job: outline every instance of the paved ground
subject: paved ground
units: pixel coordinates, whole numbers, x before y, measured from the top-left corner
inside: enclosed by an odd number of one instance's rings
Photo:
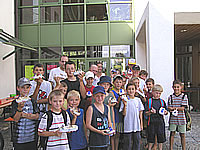
[[[200,150],[200,113],[198,112],[191,112],[192,120],[192,130],[186,133],[186,144],[187,150]],[[1,121],[0,126],[1,132],[3,135],[5,144],[4,149],[5,150],[12,150],[12,144],[10,140],[10,124],[6,122],[2,122],[2,119],[0,119]],[[174,150],[181,150],[181,147],[180,138],[178,134],[176,134],[175,139]],[[168,150],[169,148],[169,131],[166,131],[167,135],[167,141],[164,145],[163,148],[164,150]],[[141,145],[141,150],[145,149],[142,146]]]

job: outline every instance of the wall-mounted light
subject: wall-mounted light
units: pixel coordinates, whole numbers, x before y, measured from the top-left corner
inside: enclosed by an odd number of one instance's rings
[[[182,33],[187,32],[187,29],[183,29],[179,31]]]

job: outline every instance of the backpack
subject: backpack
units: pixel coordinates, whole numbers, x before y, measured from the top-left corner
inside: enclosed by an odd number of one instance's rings
[[[47,118],[47,126],[46,131],[50,131],[49,130],[52,124],[53,120],[53,115],[51,110],[47,111],[46,113],[48,117]],[[46,150],[47,143],[48,139],[48,137],[40,136],[40,146],[44,149],[42,150]],[[65,126],[67,126],[67,119],[66,110],[65,112],[62,108],[61,112],[64,119]]]
[[[186,107],[184,110],[186,121],[186,131],[190,131],[191,129],[191,125],[192,121],[191,116],[188,109]],[[172,95],[170,95],[171,99],[171,105],[173,102]],[[182,98],[183,101],[186,94],[184,94]]]
[[[151,110],[152,106],[152,98],[151,98],[147,101],[149,112]],[[148,120],[148,126],[150,122],[150,115],[148,116],[145,115],[145,119]],[[161,108],[162,107],[164,107],[164,100],[160,99]]]

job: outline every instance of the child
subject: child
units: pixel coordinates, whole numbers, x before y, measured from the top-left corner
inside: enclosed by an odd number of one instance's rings
[[[169,96],[168,101],[168,108],[171,113],[170,116],[169,124],[170,136],[170,150],[174,149],[173,148],[174,138],[174,134],[175,136],[176,131],[179,132],[181,138],[181,142],[182,148],[184,150],[186,149],[185,137],[186,129],[186,120],[185,116],[184,109],[188,107],[188,100],[187,96],[182,93],[182,84],[179,80],[175,80],[173,83],[173,88],[174,92],[173,94]],[[178,111],[177,115],[173,115],[172,112],[177,110]]]
[[[121,75],[116,75],[113,79],[113,84],[114,86],[112,91],[111,92],[118,102],[119,103],[115,103],[116,105],[114,107],[114,113],[113,117],[114,122],[113,122],[114,124],[113,125],[116,131],[116,134],[113,136],[114,140],[114,146],[115,146],[114,150],[118,150],[119,141],[120,135],[120,133],[123,133],[123,116],[121,112],[119,112],[119,108],[121,104],[121,97],[119,93],[122,86],[122,83],[123,79]]]
[[[153,98],[148,99],[148,100],[145,106],[145,110],[146,114],[149,118],[148,117],[148,122],[147,133],[148,131],[147,142],[149,143],[148,146],[148,150],[151,150],[152,146],[155,141],[156,136],[157,138],[157,139],[159,150],[162,150],[162,142],[163,144],[166,140],[165,129],[165,124],[163,116],[163,114],[166,115],[168,113],[166,109],[167,109],[166,106],[165,101],[160,98],[161,94],[163,91],[163,89],[161,85],[157,84],[153,87],[152,91],[153,95]],[[162,115],[160,114],[160,110],[161,108],[165,108],[165,110],[164,110]]]
[[[78,91],[72,90],[67,94],[67,98],[68,102],[70,108],[67,109],[67,111],[69,114],[71,121],[72,119],[72,124],[74,124],[78,125],[78,131],[71,133],[69,133],[70,148],[73,150],[78,149],[87,149],[87,141],[86,139],[87,135],[87,131],[84,119],[84,113],[83,109],[79,109],[78,107],[80,102],[80,95]],[[73,112],[75,111],[80,113],[81,114],[77,114]]]
[[[37,149],[36,136],[36,120],[38,119],[39,115],[39,111],[36,104],[35,100],[31,99],[28,97],[27,96],[31,87],[30,80],[24,77],[22,79],[21,77],[18,81],[17,89],[19,92],[20,97],[12,102],[12,117],[14,120],[15,121],[13,127],[12,133],[12,137],[14,148],[16,150],[27,150],[27,149],[31,150],[35,150]],[[18,102],[19,99],[22,98],[26,99],[26,100],[22,102]]]
[[[49,102],[51,105],[51,110],[44,114],[41,119],[38,129],[38,134],[39,136],[48,137],[47,142],[46,144],[45,142],[45,146],[47,150],[60,150],[58,149],[66,150],[70,149],[69,146],[68,142],[67,133],[63,133],[59,131],[59,128],[63,127],[61,126],[66,126],[70,124],[70,119],[68,114],[66,111],[62,110],[62,108],[64,101],[64,94],[59,90],[54,90],[50,93],[49,98]],[[52,117],[50,126],[48,126],[50,120],[50,116]]]
[[[104,104],[103,105],[104,99],[106,94],[104,88],[101,86],[96,86],[93,90],[93,98],[95,99],[95,103],[88,107],[88,109],[86,115],[86,125],[89,130],[90,130],[89,141],[90,150],[107,150],[109,142],[109,135],[105,130],[109,128],[110,127],[112,127],[110,119],[110,110],[108,106]]]
[[[123,149],[125,150],[129,150],[133,149],[136,150],[140,150],[140,131],[143,130],[143,118],[142,114],[143,114],[144,107],[141,101],[138,97],[135,97],[135,90],[136,92],[135,85],[133,84],[127,84],[126,88],[127,94],[127,101],[123,99],[123,103],[121,103],[120,111],[124,110],[123,111],[124,119],[124,138],[125,144],[124,142]],[[132,142],[133,140],[133,144],[132,146]]]
[[[144,80],[145,81],[146,81],[148,74],[149,73],[145,70],[141,70],[139,73],[139,78]]]
[[[145,95],[146,97],[146,99],[152,98],[153,97],[152,93],[152,89],[155,83],[154,80],[155,79],[149,78],[146,80],[147,91]]]
[[[48,102],[47,98],[52,89],[51,83],[48,81],[43,80],[43,79],[44,78],[40,77],[36,79],[35,78],[32,82],[31,80],[31,89],[29,93],[29,95],[32,95],[33,99],[37,100],[37,102],[40,112],[39,120],[40,120],[42,116],[47,110],[47,105],[46,103]],[[36,64],[33,69],[34,76],[39,76],[39,75],[43,76],[44,74],[44,68],[42,64]]]

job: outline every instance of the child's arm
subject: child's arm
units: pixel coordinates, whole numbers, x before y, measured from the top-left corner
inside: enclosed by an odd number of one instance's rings
[[[37,120],[39,117],[39,113],[34,114],[28,113],[23,113],[23,111],[21,117],[26,118],[32,120]]]
[[[43,99],[37,100],[37,104],[43,104],[48,103],[48,98]]]
[[[127,101],[126,101],[122,99],[124,105],[123,110],[123,115],[126,116],[126,111],[127,105]]]
[[[44,79],[40,78],[35,80],[37,83],[36,87],[32,96],[33,99],[36,100],[37,100],[37,98],[41,84],[42,84],[43,80]]]
[[[26,102],[20,102],[19,104],[18,102],[17,110],[13,117],[14,121],[17,122],[19,121],[22,116],[22,112],[23,114],[22,109],[24,107],[24,103]],[[14,108],[13,109],[14,105],[15,104],[12,104],[12,108],[13,110],[17,108],[16,107]]]
[[[143,130],[143,111],[142,110],[140,111],[139,112],[140,125],[141,130]]]
[[[83,79],[84,73],[81,74],[77,77],[79,77],[80,85],[80,92],[83,99],[87,98],[86,97],[86,92],[85,87],[83,81]]]
[[[112,115],[113,125],[113,129],[115,129],[115,116],[114,109],[115,108],[111,107]]]
[[[109,127],[112,127],[113,129],[111,121],[110,108],[111,107],[107,106],[108,108],[108,121]]]
[[[38,135],[41,136],[49,137],[50,136],[61,136],[62,134],[62,132],[59,132],[59,130],[55,131],[47,131],[39,132],[38,130]]]
[[[83,116],[83,124],[85,135],[85,136],[87,140],[87,143],[88,141],[87,129],[84,117],[84,113]]]
[[[86,114],[86,127],[90,130],[97,133],[104,135],[109,135],[104,132],[106,130],[99,130],[95,128],[91,125],[92,118],[93,110],[92,106],[89,106],[87,111]]]

